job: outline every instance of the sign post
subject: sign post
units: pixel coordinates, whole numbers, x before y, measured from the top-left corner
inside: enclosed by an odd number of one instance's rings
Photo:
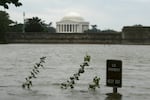
[[[117,88],[121,88],[122,86],[122,61],[120,60],[107,60],[107,64],[106,79],[106,85],[110,87],[113,87],[113,93],[117,93]]]

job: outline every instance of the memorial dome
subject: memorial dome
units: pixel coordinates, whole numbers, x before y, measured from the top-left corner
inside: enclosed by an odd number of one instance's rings
[[[85,21],[84,20],[81,16],[80,14],[73,12],[66,14],[60,21],[56,22],[56,32],[59,33],[82,33],[89,29],[89,22]]]
[[[63,17],[61,21],[69,21],[82,22],[84,21],[83,17],[81,17],[81,15],[77,13],[72,12],[70,13],[69,13]]]

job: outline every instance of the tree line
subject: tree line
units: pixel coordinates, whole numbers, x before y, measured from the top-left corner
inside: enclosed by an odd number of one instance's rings
[[[37,17],[35,17],[29,18],[25,20],[25,23],[18,23],[14,21],[9,18],[9,14],[5,11],[0,11],[0,43],[5,43],[5,33],[8,32],[21,32],[19,33],[28,32],[42,32],[55,33],[56,31],[56,29],[50,25],[52,25],[52,22],[51,22],[48,24],[47,24],[41,19]]]
[[[8,5],[10,4],[14,4],[17,8],[18,7],[22,5],[22,3],[18,1],[20,0],[0,0],[0,6],[2,6],[7,9],[9,9]]]
[[[25,23],[19,23],[14,21],[10,19],[9,14],[5,11],[0,11],[0,43],[6,42],[5,41],[5,33],[8,32],[44,32],[55,33],[56,31],[57,30],[53,27],[52,26],[52,22],[51,22],[48,24],[47,24],[41,19],[37,17],[33,17],[31,18],[25,19]],[[4,7],[5,9],[9,9],[9,5],[12,4],[16,6],[17,7],[21,6],[23,4],[18,0],[0,0],[0,6]]]
[[[91,25],[91,29],[86,30],[84,33],[102,33],[100,32],[105,33],[113,33],[118,32],[112,29],[109,29],[101,30],[97,28],[97,25]]]
[[[51,26],[52,24],[52,22],[51,22],[48,24],[47,24],[41,19],[37,17],[33,17],[31,18],[25,19],[25,23],[18,23],[14,21],[13,21],[9,18],[9,14],[5,11],[0,11],[0,30],[1,34],[3,32],[46,32],[55,33],[55,28]]]
[[[51,26],[52,24],[52,22],[51,22],[48,24],[47,24],[41,19],[37,17],[33,17],[31,18],[25,19],[25,23],[18,23],[11,20],[10,21],[9,14],[5,11],[0,11],[0,33],[9,32],[48,32],[55,33],[55,28]],[[17,7],[21,6],[23,4],[18,0],[0,0],[0,6],[4,7],[5,9],[9,9],[9,6],[7,5],[11,4],[15,5]]]

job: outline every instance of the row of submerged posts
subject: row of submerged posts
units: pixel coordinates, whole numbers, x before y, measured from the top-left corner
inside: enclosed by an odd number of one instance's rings
[[[69,87],[72,89],[73,89],[75,84],[76,84],[76,81],[80,79],[81,73],[82,75],[85,71],[85,67],[89,66],[89,65],[91,58],[89,55],[86,55],[84,58],[84,62],[81,64],[79,70],[78,68],[78,72],[74,73],[67,81],[60,84],[61,86],[61,88],[66,89]],[[35,63],[35,64],[31,71],[30,70],[30,74],[25,78],[25,82],[22,84],[22,88],[25,89],[31,89],[32,85],[33,87],[32,80],[33,79],[37,78],[38,73],[39,73],[41,68],[44,68],[43,63],[44,65],[46,57],[42,57],[41,56],[40,61],[39,63]],[[93,82],[90,84],[89,85],[89,89],[94,89],[95,91],[96,87],[100,88],[99,84],[100,78],[96,76],[93,78]]]
[[[32,81],[32,79],[37,78],[38,73],[39,73],[41,68],[44,68],[43,63],[44,65],[46,57],[41,57],[39,63],[35,63],[35,64],[31,71],[30,70],[30,74],[25,78],[25,82],[22,84],[22,88],[25,89],[29,89],[33,86]]]
[[[117,93],[117,88],[121,88],[122,86],[122,61],[120,60],[114,60],[110,59],[106,61],[106,86],[111,87],[113,87],[113,93]],[[90,65],[89,64],[91,59],[92,58],[88,55],[87,54],[84,58],[84,62],[81,64],[79,70],[78,68],[78,72],[74,73],[67,81],[60,84],[62,89],[63,88],[66,89],[70,87],[72,89],[73,89],[75,84],[76,84],[76,81],[80,79],[81,73],[82,75],[85,71],[85,68]],[[26,89],[24,88],[30,89],[33,84],[32,83],[32,79],[37,78],[38,73],[40,72],[40,68],[44,68],[43,63],[44,65],[46,57],[41,57],[39,63],[35,63],[34,67],[33,68],[30,72],[30,75],[25,78],[25,82],[22,84],[22,88],[23,88]],[[89,83],[89,89],[94,89],[95,91],[96,87],[99,88],[100,88],[99,81],[100,83],[100,77],[95,76],[93,79],[93,81],[90,85]]]
[[[81,73],[82,75],[85,71],[85,67],[89,66],[89,65],[91,58],[89,55],[86,55],[84,58],[84,62],[81,64],[79,70],[78,68],[78,72],[74,73],[66,82],[61,83],[61,88],[66,89],[69,87],[72,89],[73,89],[75,84],[76,84],[76,81],[78,81],[80,76],[81,76]],[[100,78],[96,76],[93,78],[93,83],[91,84],[89,84],[89,88],[94,89],[97,87],[100,88],[99,84]]]

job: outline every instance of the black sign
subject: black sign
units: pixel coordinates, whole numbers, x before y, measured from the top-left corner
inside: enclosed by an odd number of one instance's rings
[[[107,73],[106,78],[107,78],[106,81],[106,85],[112,87],[122,87],[122,61],[118,60],[107,60],[107,70],[106,75]]]

